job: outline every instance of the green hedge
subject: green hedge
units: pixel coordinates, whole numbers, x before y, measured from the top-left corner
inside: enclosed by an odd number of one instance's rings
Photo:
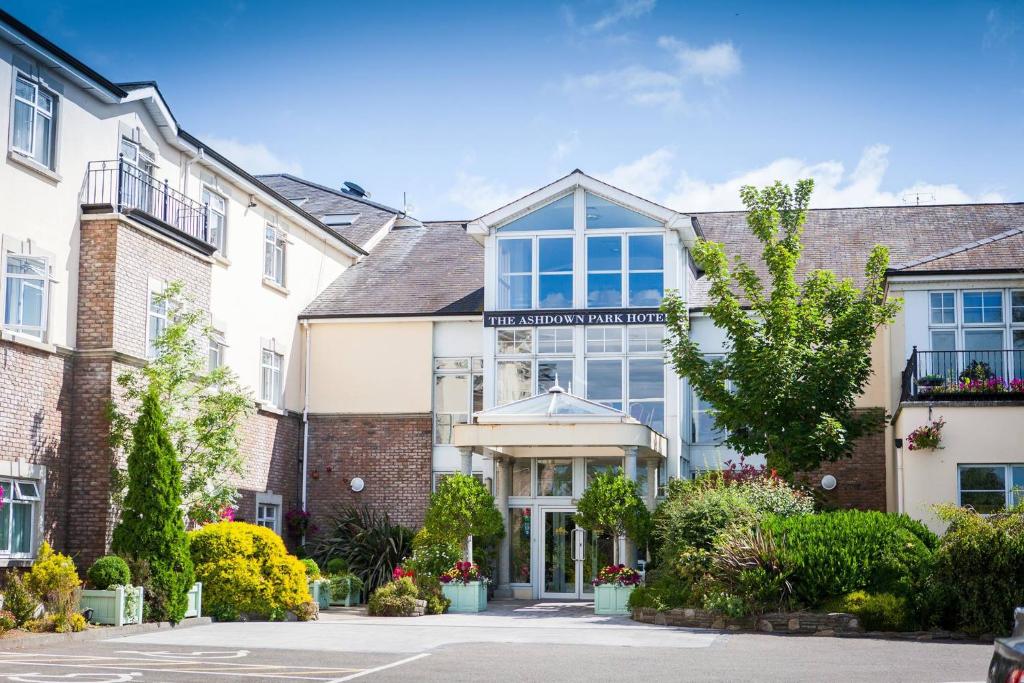
[[[923,525],[903,515],[848,510],[788,517],[765,516],[761,527],[770,532],[778,545],[781,559],[791,573],[793,596],[800,605],[810,608],[820,607],[831,599],[859,590],[905,596],[917,593],[928,575],[937,538]]]

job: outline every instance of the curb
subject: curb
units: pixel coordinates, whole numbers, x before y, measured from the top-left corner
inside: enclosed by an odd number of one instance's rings
[[[153,622],[115,627],[99,626],[75,633],[51,633],[31,634],[27,633],[0,639],[0,644],[4,650],[31,648],[37,646],[44,646],[93,641],[149,633],[164,630],[171,630],[211,624],[213,620],[209,617],[186,618],[174,627],[168,622]]]

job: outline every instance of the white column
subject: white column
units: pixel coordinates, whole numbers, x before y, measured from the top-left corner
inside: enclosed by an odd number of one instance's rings
[[[460,459],[461,457],[460,466],[460,473],[467,475],[472,475],[472,454],[473,452],[471,447],[459,447]]]
[[[648,460],[646,464],[648,485],[648,489],[645,493],[645,501],[649,510],[654,511],[656,504],[658,486],[658,460]]]
[[[499,542],[496,593],[504,596],[511,597],[509,567],[510,545],[510,535],[508,501],[510,478],[510,463],[508,457],[496,457],[494,461],[495,467],[495,504],[501,513],[506,533]]]
[[[627,479],[636,483],[637,477],[637,469],[638,447],[634,446],[624,447],[624,473]],[[622,537],[619,542],[620,546],[619,562],[625,564],[630,567],[635,567],[636,551],[634,543],[629,539]]]

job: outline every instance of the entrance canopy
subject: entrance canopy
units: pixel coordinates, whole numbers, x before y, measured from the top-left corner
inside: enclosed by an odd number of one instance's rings
[[[557,385],[545,393],[476,413],[471,423],[454,425],[451,444],[465,448],[483,448],[512,457],[526,457],[621,456],[625,449],[635,449],[638,458],[666,458],[667,438],[622,411],[572,395]]]

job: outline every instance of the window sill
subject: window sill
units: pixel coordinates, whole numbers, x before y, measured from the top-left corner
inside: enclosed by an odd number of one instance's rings
[[[262,284],[266,287],[275,291],[285,296],[289,296],[290,292],[286,287],[269,278],[264,276],[262,280]]]
[[[41,164],[30,157],[11,148],[8,153],[8,160],[20,165],[33,172],[55,183],[60,183],[63,179],[57,172]]]
[[[31,567],[35,560],[35,558],[30,556],[0,556],[0,568],[14,568]]]
[[[55,345],[27,336],[7,330],[2,330],[0,333],[0,339],[6,341],[49,353],[56,353],[57,349]]]
[[[231,265],[231,261],[219,251],[217,251],[211,256],[214,262],[226,268]]]
[[[281,416],[287,415],[287,411],[284,409],[271,403],[263,401],[257,401],[257,407],[259,411],[273,414]]]

